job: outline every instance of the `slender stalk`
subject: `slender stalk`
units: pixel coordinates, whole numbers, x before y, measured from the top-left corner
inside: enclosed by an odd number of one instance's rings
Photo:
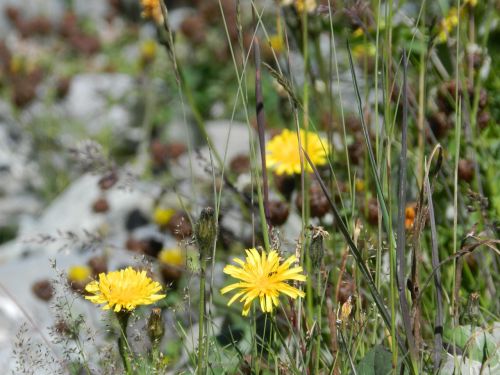
[[[127,339],[127,327],[130,316],[130,312],[122,311],[116,314],[120,327],[120,336],[118,339],[118,343],[119,353],[122,359],[123,364],[125,371],[126,375],[132,374],[131,358],[131,354]]]
[[[408,119],[408,105],[407,82],[407,59],[406,50],[403,50],[403,116],[401,136],[401,148],[399,164],[398,208],[397,239],[396,255],[397,271],[397,276],[399,300],[403,323],[413,365],[415,370],[417,369],[416,361],[418,355],[415,345],[415,340],[413,335],[410,315],[408,301],[406,295],[405,249],[406,245],[405,222],[406,193],[407,163],[407,141]]]
[[[200,283],[199,296],[199,312],[198,349],[198,357],[197,374],[200,375],[205,374],[203,361],[204,357],[204,329],[205,307],[205,284],[206,262],[206,257],[202,256],[200,259]]]

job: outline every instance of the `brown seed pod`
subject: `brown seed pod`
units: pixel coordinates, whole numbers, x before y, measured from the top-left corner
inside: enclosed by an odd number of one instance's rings
[[[187,151],[187,147],[184,143],[178,142],[173,142],[168,144],[167,143],[166,154],[167,158],[174,160],[178,159],[179,157]]]
[[[101,190],[107,190],[114,186],[118,180],[118,175],[116,171],[115,170],[111,170],[105,174],[99,179],[98,184]]]
[[[321,218],[330,210],[330,206],[328,200],[325,196],[318,182],[314,180],[311,183],[309,190],[309,195],[310,213],[311,217]],[[298,193],[296,199],[296,206],[299,211],[302,210],[302,194]]]
[[[153,139],[150,145],[150,151],[153,167],[157,168],[162,169],[166,167],[166,163],[168,156],[168,146],[157,139]]]
[[[187,214],[181,211],[177,211],[171,218],[168,224],[167,223],[167,228],[171,234],[179,240],[181,240],[190,237],[193,233],[191,224],[187,215]]]
[[[54,290],[51,281],[47,279],[43,279],[45,280],[40,280],[36,282],[32,285],[32,291],[35,295],[35,296],[44,301],[48,301],[52,299],[54,294]]]
[[[69,91],[71,83],[71,77],[63,77],[59,78],[56,84],[56,98],[60,100],[64,99],[67,95]]]
[[[269,201],[270,221],[273,226],[280,226],[286,222],[288,218],[289,214],[289,209],[286,203],[279,200]]]
[[[355,140],[352,144],[348,146],[348,153],[350,161],[355,165],[360,165],[363,160],[364,156],[364,143],[363,141]]]
[[[440,139],[446,136],[448,132],[451,127],[451,124],[449,120],[447,115],[443,112],[437,112],[430,115],[427,119],[429,123],[430,128],[432,132],[437,139]]]
[[[250,159],[248,155],[244,154],[239,154],[232,158],[232,159],[229,166],[231,171],[237,175],[238,175],[249,172],[250,170]]]
[[[379,216],[378,203],[376,198],[371,198],[368,200],[367,207],[366,218],[368,222],[372,225],[376,225],[378,224]]]
[[[130,237],[126,240],[125,247],[128,250],[141,253],[145,253],[147,245],[148,244],[144,241],[135,239],[136,238]]]
[[[458,163],[458,178],[463,181],[467,182],[471,182],[474,177],[474,164],[471,160],[465,159],[460,159]]]
[[[183,272],[183,268],[165,264],[160,264],[160,272],[164,282],[168,285],[172,285],[170,286],[175,289],[177,287],[177,283],[182,276]]]
[[[16,80],[15,85],[13,85],[12,100],[14,104],[17,108],[24,108],[34,100],[36,96],[36,84],[28,80],[24,79]]]
[[[483,110],[478,114],[477,119],[477,124],[480,130],[484,130],[488,125],[490,121],[491,117],[489,111],[485,110]]]
[[[349,276],[345,275],[340,283],[338,296],[338,300],[337,301],[339,305],[341,305],[345,303],[349,298],[350,297],[354,295],[356,290],[356,286],[354,280]]]
[[[90,267],[92,271],[92,275],[95,277],[99,275],[101,273],[106,273],[108,270],[108,266],[107,257],[103,256],[95,256],[91,258],[90,258],[88,262],[87,263],[89,267]]]
[[[94,54],[100,51],[101,47],[100,40],[96,37],[91,35],[87,35],[79,32],[70,36],[70,42],[74,49],[81,54],[89,56]]]
[[[275,173],[273,176],[274,176],[274,181],[276,189],[288,200],[290,199],[291,195],[295,188],[295,180],[294,176],[284,175],[279,175]]]
[[[202,44],[205,40],[206,36],[206,29],[207,29],[204,18],[201,15],[195,14],[185,18],[182,22],[180,26],[180,30],[182,34],[186,36],[194,45],[198,45]]]
[[[92,206],[93,212],[98,213],[104,213],[108,211],[110,207],[108,202],[106,198],[102,197],[100,197],[94,202]]]

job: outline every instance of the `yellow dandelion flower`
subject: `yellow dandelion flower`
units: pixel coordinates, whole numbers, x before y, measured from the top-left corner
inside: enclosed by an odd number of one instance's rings
[[[138,305],[147,305],[152,304],[166,296],[165,294],[157,294],[162,288],[158,282],[154,281],[146,275],[146,271],[137,271],[130,267],[122,270],[99,274],[99,281],[95,280],[86,285],[85,290],[93,295],[84,297],[95,304],[105,304],[104,310],[112,309],[116,312],[123,310],[133,311]]]
[[[184,256],[180,248],[171,248],[169,249],[163,249],[158,255],[158,260],[163,264],[175,266],[183,266],[185,262]]]
[[[68,279],[73,282],[84,282],[90,279],[92,272],[91,268],[85,265],[76,265],[78,266],[73,266],[69,268],[68,273]]]
[[[295,5],[297,12],[302,13],[305,11],[309,13],[312,13],[317,7],[317,5],[316,0],[295,0]]]
[[[275,170],[276,174],[281,175],[285,174],[290,175],[301,173],[301,154],[299,148],[296,132],[285,129],[282,133],[272,138],[266,145],[267,155],[267,167]],[[328,142],[315,133],[302,130],[300,130],[300,135],[302,146],[306,151],[314,165],[318,166],[326,164],[327,158]],[[311,173],[312,169],[304,157],[304,167],[307,172]]]
[[[169,222],[173,215],[175,214],[175,210],[173,209],[156,208],[153,215],[153,219],[156,224],[162,227],[166,226]]]
[[[140,0],[142,8],[143,8],[142,15],[145,19],[146,18],[152,19],[155,23],[159,24],[163,24],[163,15],[161,9],[160,0]]]
[[[228,306],[241,297],[240,302],[244,302],[242,315],[247,316],[249,312],[251,304],[255,298],[259,298],[262,311],[270,313],[279,303],[279,295],[282,293],[294,299],[305,296],[304,292],[286,283],[287,280],[306,281],[306,276],[300,273],[304,270],[300,266],[289,268],[297,259],[295,256],[291,256],[281,264],[281,258],[276,250],[271,250],[268,255],[264,250],[261,254],[254,248],[246,250],[246,262],[237,258],[232,260],[240,266],[228,265],[224,268],[223,272],[242,281],[226,286],[221,290],[221,294],[240,289],[228,302]]]

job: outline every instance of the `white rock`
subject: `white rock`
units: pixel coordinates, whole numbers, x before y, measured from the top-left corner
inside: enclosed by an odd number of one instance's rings
[[[106,198],[110,206],[110,211],[104,214],[93,213],[92,208],[93,202],[99,197],[100,193],[97,183],[99,177],[87,174],[72,183],[43,213],[37,220],[26,221],[24,226],[20,228],[19,238],[0,246],[0,264],[16,258],[21,254],[30,253],[42,253],[49,257],[54,255],[69,243],[64,233],[69,231],[75,233],[83,240],[87,238],[85,231],[94,234],[98,232],[100,228],[106,228],[110,244],[119,248],[123,247],[126,237],[124,221],[128,212],[134,208],[141,209],[146,212],[152,210],[153,198],[149,193],[149,188],[145,186],[138,186],[129,191],[115,188],[108,191]],[[56,238],[54,242],[39,244],[37,239],[44,235],[48,235]]]

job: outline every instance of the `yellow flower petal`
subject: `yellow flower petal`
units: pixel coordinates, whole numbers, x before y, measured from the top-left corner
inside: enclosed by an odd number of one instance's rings
[[[266,161],[267,167],[272,169],[279,175],[291,175],[301,173],[303,167],[308,173],[312,173],[312,169],[304,157],[302,161],[301,152],[296,132],[285,129],[282,133],[272,138],[266,145]],[[316,166],[326,165],[327,161],[327,151],[329,147],[327,140],[320,137],[315,133],[303,130],[300,130],[301,147],[306,151],[310,158],[312,163]]]
[[[102,308],[105,310],[112,309],[116,312],[123,310],[133,310],[140,305],[149,305],[165,297],[165,294],[155,294],[163,288],[158,282],[154,281],[147,276],[145,271],[137,272],[129,266],[127,269],[99,274],[99,281],[92,281],[86,285],[85,290],[92,294],[84,297],[95,304],[107,304]]]
[[[287,284],[286,281],[292,280],[301,281],[306,281],[306,276],[300,273],[304,270],[300,266],[290,268],[297,259],[294,255],[281,263],[281,258],[275,249],[267,253],[263,250],[261,254],[254,248],[245,250],[247,256],[245,261],[235,259],[235,262],[240,266],[228,265],[224,268],[223,272],[241,281],[229,285],[221,289],[221,295],[234,290],[238,290],[236,294],[229,300],[228,305],[230,305],[241,297],[240,302],[244,302],[242,315],[247,317],[251,305],[254,299],[258,298],[261,310],[270,314],[279,304],[279,295],[282,293],[294,299],[298,297],[304,297],[304,292]]]

